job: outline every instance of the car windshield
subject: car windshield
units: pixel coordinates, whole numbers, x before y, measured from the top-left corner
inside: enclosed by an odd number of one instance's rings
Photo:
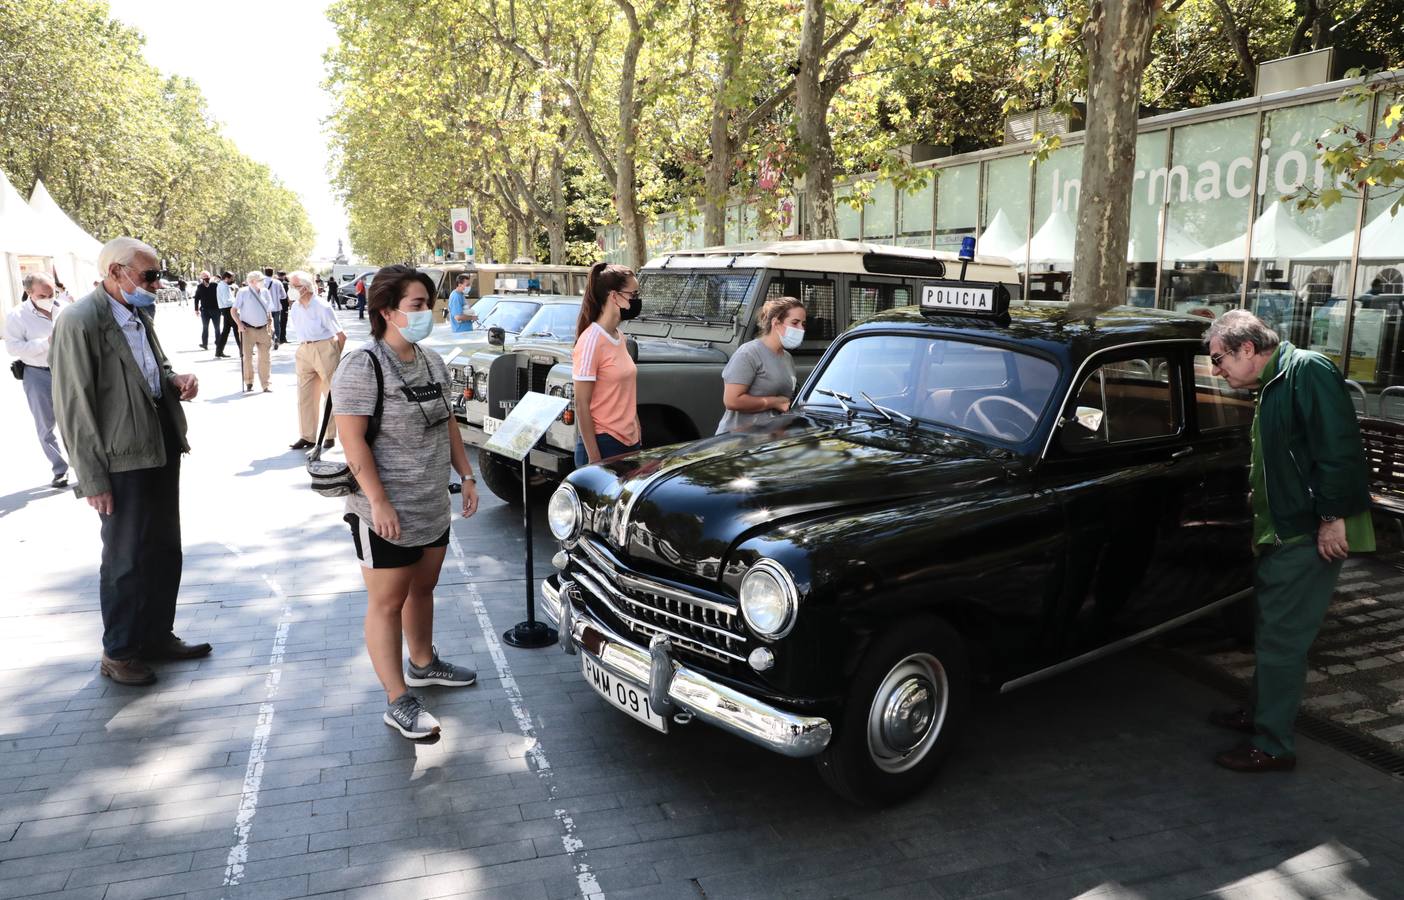
[[[578,304],[545,304],[522,329],[522,335],[540,335],[547,334],[562,340],[574,340],[576,323],[580,308]]]
[[[680,318],[714,322],[730,322],[738,313],[749,295],[757,276],[754,271],[715,273],[676,271],[644,272],[640,277],[640,289],[643,300],[642,316],[652,318]]]
[[[806,409],[830,407],[841,411],[845,403],[854,414],[929,423],[1011,443],[1022,442],[1033,433],[1046,408],[1057,378],[1057,366],[1045,359],[1006,348],[953,339],[914,335],[872,335],[855,336],[838,348],[803,399]]]
[[[502,300],[480,321],[483,327],[498,326],[511,333],[520,333],[527,322],[538,310],[542,304],[536,302],[524,301]]]

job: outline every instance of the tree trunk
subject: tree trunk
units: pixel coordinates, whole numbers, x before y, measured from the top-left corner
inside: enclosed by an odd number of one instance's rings
[[[704,176],[704,245],[715,246],[725,243],[725,209],[730,189],[736,145],[731,128],[731,119],[736,110],[730,99],[734,80],[740,68],[744,51],[746,31],[745,0],[723,0],[725,46],[718,81],[714,92],[709,131],[709,157]]]
[[[798,48],[799,66],[795,88],[796,130],[804,175],[802,196],[803,210],[802,236],[813,239],[836,238],[837,230],[833,191],[833,168],[832,149],[827,127],[828,102],[821,79],[822,50],[826,25],[825,0],[805,0],[801,35]]]
[[[633,6],[628,0],[615,0],[625,14],[629,29],[629,36],[622,55],[618,113],[618,133],[616,142],[615,181],[615,200],[630,265],[636,272],[648,261],[643,218],[638,211],[635,155],[640,104],[636,97],[637,83],[637,68],[645,34]]]
[[[1246,79],[1251,85],[1256,77],[1256,66],[1246,34],[1238,26],[1228,0],[1214,0],[1220,13],[1226,35],[1238,58],[1240,66]],[[1136,12],[1127,11],[1129,15],[1140,16],[1141,10],[1152,6],[1147,0],[1128,0],[1129,4]]]
[[[550,177],[551,215],[546,221],[551,265],[565,265],[566,243],[566,229],[567,209],[565,197],[563,168],[564,164],[564,156],[558,149],[553,156],[554,163]]]
[[[1071,313],[1088,315],[1126,303],[1127,252],[1138,118],[1138,101],[1143,72],[1150,54],[1150,37],[1160,0],[1093,0],[1083,35],[1088,61],[1088,93],[1081,196],[1077,221],[1076,249],[1071,289]]]

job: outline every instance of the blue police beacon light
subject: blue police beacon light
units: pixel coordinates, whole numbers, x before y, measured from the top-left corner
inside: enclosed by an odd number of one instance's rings
[[[962,262],[960,277],[963,281],[966,276],[966,269],[970,261],[974,260],[976,248],[976,239],[972,236],[965,236],[962,239],[958,257]]]

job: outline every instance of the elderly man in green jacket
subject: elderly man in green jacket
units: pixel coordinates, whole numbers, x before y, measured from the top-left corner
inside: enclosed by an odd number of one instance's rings
[[[1212,723],[1252,735],[1250,742],[1216,756],[1217,764],[1238,772],[1287,771],[1296,766],[1292,727],[1302,699],[1308,652],[1328,608],[1347,553],[1375,550],[1367,472],[1356,414],[1339,370],[1323,355],[1293,347],[1249,312],[1235,309],[1218,318],[1206,335],[1214,371],[1236,388],[1260,392],[1252,430],[1251,488],[1256,568],[1255,678],[1252,708],[1213,713]]]
[[[199,386],[194,375],[174,373],[152,328],[150,312],[159,275],[156,252],[133,238],[117,238],[103,246],[97,262],[103,282],[56,320],[51,346],[54,409],[59,427],[79,477],[74,491],[99,513],[103,546],[99,586],[104,632],[100,673],[121,684],[144,685],[156,681],[148,661],[202,657],[212,650],[208,643],[187,644],[172,632],[182,567],[179,507],[180,455],[189,449],[185,439],[186,420],[179,402],[195,398]]]

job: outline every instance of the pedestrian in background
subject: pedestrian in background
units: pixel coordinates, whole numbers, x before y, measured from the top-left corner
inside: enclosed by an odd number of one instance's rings
[[[440,725],[409,686],[469,686],[477,679],[474,671],[442,661],[433,642],[433,596],[448,543],[451,514],[448,487],[450,465],[463,479],[462,514],[470,517],[477,509],[476,483],[448,397],[450,376],[440,355],[417,345],[433,328],[433,283],[408,264],[382,267],[374,280],[369,304],[372,344],[343,358],[333,381],[333,401],[347,461],[360,489],[347,497],[347,515],[368,595],[365,635],[368,653],[388,699],[383,720],[407,738],[424,738],[440,732]],[[368,444],[367,427],[379,407],[379,427]],[[406,671],[402,649],[402,634],[410,652]]]
[[[641,428],[637,412],[637,370],[619,326],[621,322],[636,317],[643,308],[638,282],[632,270],[625,266],[600,262],[593,265],[588,275],[578,321],[572,363],[578,431],[575,453],[576,466],[582,466],[641,448]]]
[[[216,340],[216,349],[215,358],[229,358],[225,351],[229,334],[233,333],[237,346],[242,356],[242,339],[232,317],[232,310],[235,294],[233,272],[224,271],[216,285],[217,302],[220,312],[220,328]]]
[[[299,344],[294,357],[297,380],[300,436],[290,449],[307,449],[316,445],[322,403],[329,392],[346,340],[346,335],[329,304],[316,296],[313,278],[304,271],[295,271],[290,276],[290,320]],[[336,436],[336,422],[329,422],[323,448],[331,448]]]
[[[453,332],[471,332],[474,328],[474,323],[477,317],[468,307],[467,296],[470,292],[471,276],[466,273],[462,273],[457,276],[455,288],[449,295],[448,310],[448,321]]]
[[[264,267],[263,289],[267,293],[270,322],[270,332],[272,339],[272,347],[275,351],[286,339],[285,334],[287,292],[282,281],[275,277],[273,267]]]
[[[104,628],[100,673],[121,684],[144,685],[156,681],[149,661],[198,658],[211,652],[209,643],[188,644],[173,633],[183,560],[179,501],[180,455],[189,450],[181,401],[194,399],[199,389],[195,375],[173,372],[153,329],[149,313],[159,281],[157,252],[140,241],[125,236],[104,244],[97,261],[103,283],[56,318],[52,349],[55,410],[60,431],[79,475],[75,493],[100,514],[103,546],[99,589]]]
[[[327,288],[327,292],[326,299],[335,309],[342,309],[342,304],[335,278],[328,278],[326,282]]]
[[[716,434],[745,429],[751,425],[765,422],[789,411],[796,387],[796,371],[791,351],[799,347],[805,335],[806,310],[800,301],[792,296],[770,299],[763,305],[758,318],[758,326],[763,330],[763,335],[740,346],[722,371],[724,412]]]
[[[218,288],[208,271],[202,271],[199,276],[199,283],[195,289],[194,300],[196,311],[202,322],[200,349],[208,349],[209,335],[212,329],[216,337],[217,356],[220,346],[221,311],[219,304]]]
[[[364,283],[364,277],[357,279],[354,286],[354,290],[356,299],[356,306],[358,314],[358,319],[364,319],[366,307],[366,291]]]
[[[51,488],[62,488],[68,485],[67,475],[69,467],[60,450],[55,433],[56,422],[52,394],[52,375],[50,365],[51,342],[55,319],[65,305],[56,296],[56,284],[47,274],[33,273],[23,277],[23,290],[28,298],[8,314],[4,328],[4,340],[7,352],[18,362],[24,391],[42,449],[50,464],[52,473]]]
[[[242,340],[241,347],[243,389],[246,393],[253,390],[254,352],[258,351],[258,376],[263,392],[270,392],[272,329],[272,301],[263,286],[263,274],[255,270],[248,273],[245,287],[241,288],[235,298],[232,314]]]
[[[1343,564],[1349,553],[1375,550],[1367,470],[1356,414],[1341,373],[1326,356],[1294,347],[1246,310],[1231,310],[1216,320],[1205,335],[1215,373],[1226,379],[1232,388],[1260,392],[1252,428],[1252,462],[1250,472],[1256,588],[1255,666],[1252,707],[1212,713],[1211,723],[1253,735],[1249,742],[1215,756],[1217,764],[1238,772],[1286,771],[1296,767],[1293,726],[1302,698],[1309,651],[1329,605]]]

